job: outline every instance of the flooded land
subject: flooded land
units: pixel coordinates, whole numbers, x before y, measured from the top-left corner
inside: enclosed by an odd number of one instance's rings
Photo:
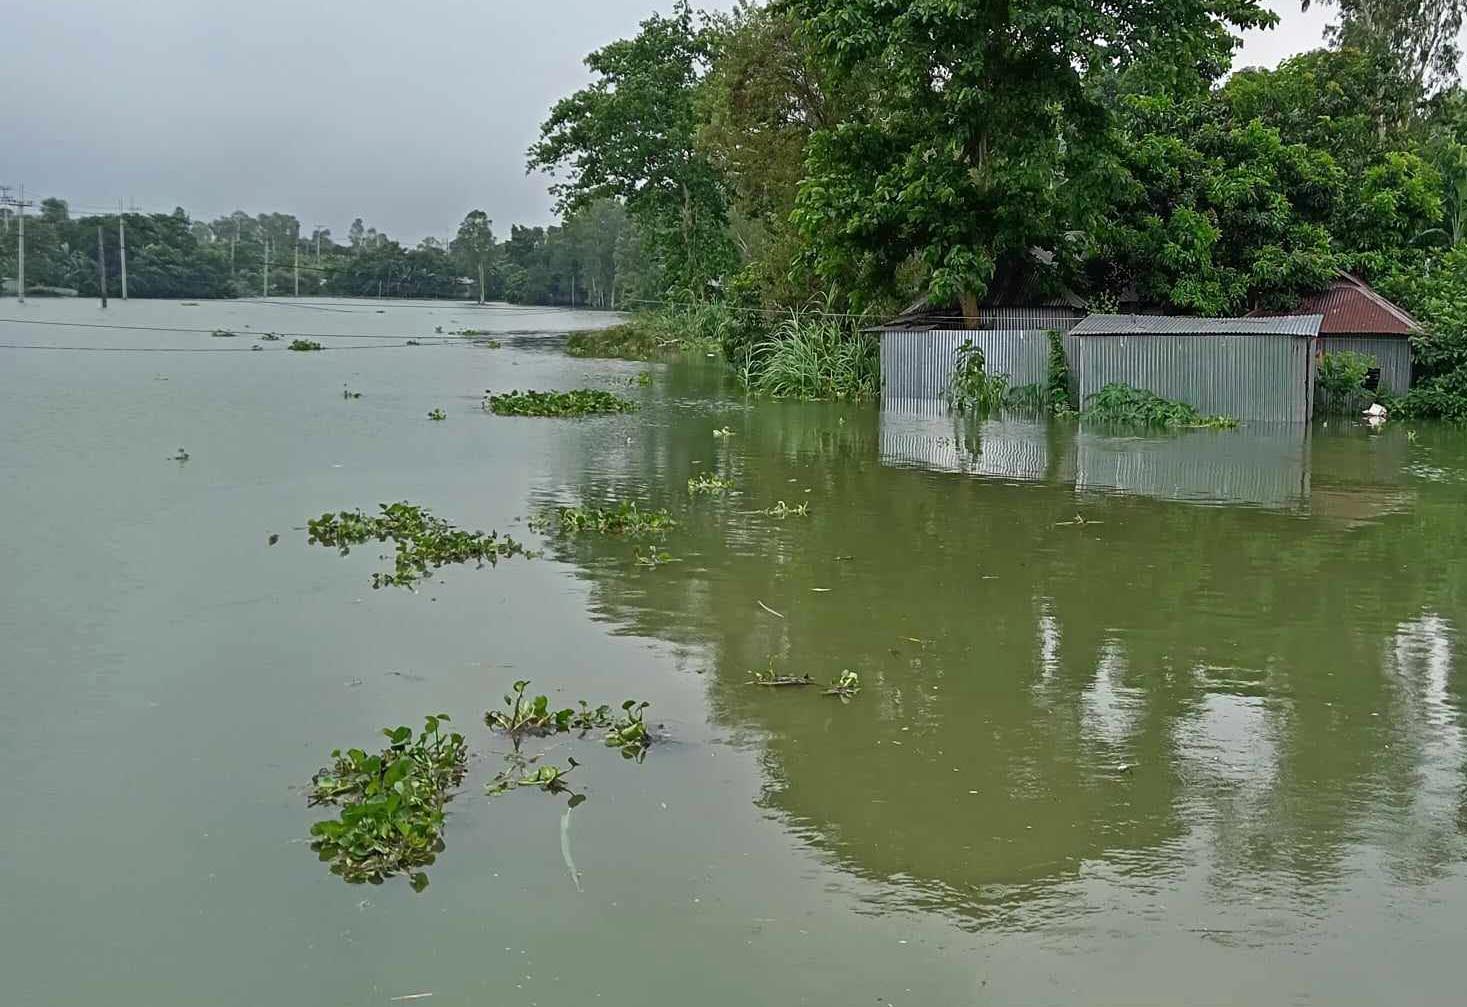
[[[1467,432],[1429,424],[1259,426],[1142,436],[1017,416],[963,421],[922,403],[818,404],[746,398],[716,359],[651,364],[566,356],[563,335],[613,316],[524,307],[361,301],[31,303],[0,308],[0,640],[0,1002],[19,1005],[480,1004],[484,1005],[1437,1004],[1459,1000],[1467,913]],[[341,748],[383,749],[381,730],[442,712],[467,749],[442,755],[441,845],[408,877],[348,885],[311,846],[311,827],[338,809],[307,804],[313,778]],[[607,744],[606,727],[524,731],[485,724],[520,680],[564,709],[646,701],[647,744]],[[593,416],[496,415],[485,392],[601,390],[554,407]],[[406,501],[386,539],[330,523],[324,547],[308,520]],[[550,764],[566,769],[569,791],[524,780]],[[761,688],[769,678],[811,678],[813,687]],[[850,695],[824,695],[849,670]]]

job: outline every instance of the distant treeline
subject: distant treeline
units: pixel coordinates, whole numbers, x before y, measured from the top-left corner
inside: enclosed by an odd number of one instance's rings
[[[356,218],[342,243],[327,229],[304,230],[297,218],[289,214],[236,212],[211,221],[193,220],[181,206],[170,213],[124,213],[129,296],[144,298],[215,298],[294,294],[298,256],[300,295],[316,295],[503,300],[519,303],[610,308],[656,294],[644,267],[642,248],[620,203],[601,199],[568,214],[562,224],[545,227],[512,226],[507,240],[498,240],[485,213],[471,210],[451,239],[427,238],[409,248]],[[26,218],[26,287],[31,293],[72,289],[85,296],[98,295],[97,228],[102,226],[109,293],[120,294],[119,215],[73,216],[65,199],[46,198]],[[18,226],[13,210],[0,207],[0,275],[13,282],[17,274]]]

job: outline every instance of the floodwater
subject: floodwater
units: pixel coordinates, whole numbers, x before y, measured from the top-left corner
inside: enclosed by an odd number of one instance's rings
[[[22,1005],[486,1004],[1440,1004],[1459,1000],[1467,914],[1467,739],[1463,721],[1467,615],[1467,436],[1450,429],[1394,423],[1130,438],[1012,418],[979,425],[889,408],[744,401],[706,361],[656,365],[566,358],[557,334],[609,319],[540,309],[341,301],[209,304],[4,301],[0,342],[78,350],[0,349],[0,807],[0,1002]],[[345,885],[309,851],[303,786],[336,746],[372,744],[378,728],[450,712],[475,752],[428,887]],[[564,701],[647,699],[665,737],[638,766],[591,739],[561,743],[589,800],[565,817],[565,800],[531,792],[482,797],[504,746],[481,722],[516,677]],[[305,542],[308,516],[398,500],[420,503],[463,527],[501,530],[545,549],[541,557],[442,571],[416,591],[370,588],[379,550],[340,555]],[[550,504],[627,498],[672,509],[681,523],[662,546],[677,562],[639,567],[636,544],[595,537],[546,542],[523,519]],[[579,421],[492,417],[479,408],[484,389],[588,386],[638,398],[640,413]],[[831,679],[852,668],[864,687],[848,705],[808,690],[747,686],[752,669]],[[706,470],[735,481],[728,496],[690,499],[685,480]],[[498,349],[441,340],[438,326],[507,332]],[[255,333],[314,333],[331,352],[294,354]],[[805,517],[754,513],[781,501],[810,504]]]

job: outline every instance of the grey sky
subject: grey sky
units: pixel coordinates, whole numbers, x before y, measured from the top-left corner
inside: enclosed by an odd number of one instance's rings
[[[342,236],[353,216],[410,243],[427,234],[450,235],[466,210],[482,206],[503,234],[511,223],[545,223],[552,217],[545,178],[524,173],[524,153],[551,101],[585,83],[584,54],[631,31],[651,9],[671,6],[667,0],[359,0],[252,0],[248,3],[216,0],[5,0],[0,90],[7,100],[0,121],[0,183],[25,183],[29,192],[68,197],[78,209],[110,207],[123,197],[150,211],[181,205],[204,219],[238,209],[295,213],[306,229],[320,221]],[[1316,46],[1330,13],[1318,7],[1302,15],[1295,0],[1273,0],[1284,21],[1277,31],[1248,34],[1239,65],[1273,65],[1287,55]]]

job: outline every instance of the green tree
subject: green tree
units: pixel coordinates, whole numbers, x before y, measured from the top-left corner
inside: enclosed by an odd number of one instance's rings
[[[1325,5],[1339,7],[1339,21],[1327,28],[1326,37],[1340,47],[1349,47],[1390,58],[1418,97],[1457,81],[1460,56],[1458,40],[1467,6],[1467,0],[1321,0]],[[1308,11],[1312,0],[1301,0],[1301,8]]]
[[[702,292],[707,281],[725,274],[733,260],[726,229],[727,210],[723,180],[695,143],[698,126],[696,93],[710,56],[708,35],[697,25],[687,0],[679,0],[671,17],[652,15],[634,38],[616,41],[588,56],[585,63],[596,77],[591,85],[557,102],[541,129],[541,139],[529,150],[528,167],[566,176],[552,186],[562,213],[568,214],[599,198],[619,198],[637,221],[668,284]]]
[[[1065,232],[1088,217],[1097,184],[1113,156],[1111,120],[1102,89],[1143,57],[1197,76],[1233,48],[1226,28],[1268,26],[1277,20],[1254,0],[1091,3],[1083,0],[1014,0],[1005,4],[960,0],[906,4],[879,0],[788,0],[788,5],[828,66],[844,81],[876,77],[879,83],[857,113],[813,135],[796,215],[821,274],[868,290],[889,284],[904,261],[915,255],[926,266],[933,300],[958,300],[971,324],[991,280],[1004,263],[1026,258],[1034,246],[1058,248]]]
[[[486,299],[486,272],[492,275],[495,246],[491,221],[483,210],[476,209],[469,212],[460,224],[456,235],[448,249],[458,263],[472,275],[477,274],[478,284],[477,289],[478,303],[483,304]]]

